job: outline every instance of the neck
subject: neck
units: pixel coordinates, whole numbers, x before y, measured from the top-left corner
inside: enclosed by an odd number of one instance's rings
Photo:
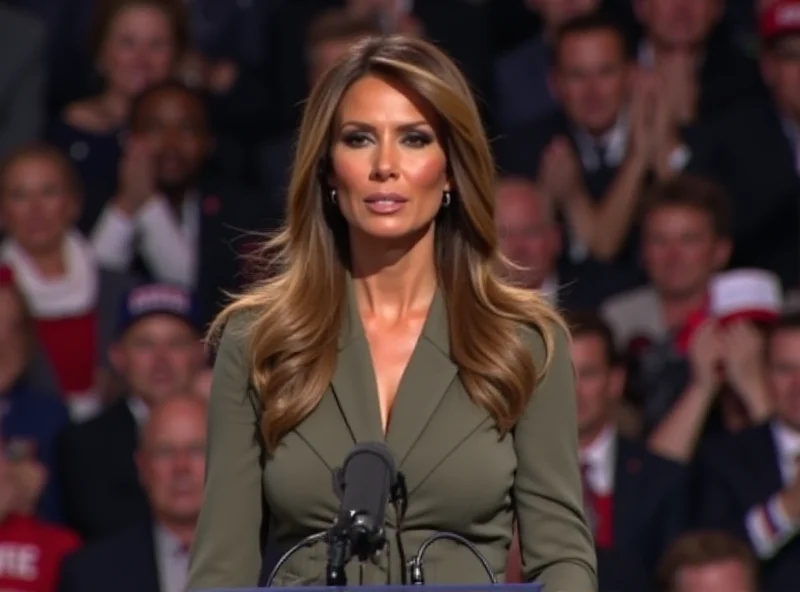
[[[584,451],[597,441],[607,428],[609,424],[604,422],[586,429],[579,431],[579,450]]]
[[[28,253],[35,267],[40,274],[47,278],[54,278],[62,276],[67,272],[66,259],[64,255],[63,248],[59,246],[57,249],[51,249],[45,252],[33,253]]]
[[[172,535],[178,539],[182,546],[190,547],[193,541],[196,525],[196,520],[180,521],[176,521],[160,518],[158,520],[158,524]]]
[[[384,248],[358,240],[351,236],[352,267],[357,300],[362,313],[368,316],[377,316],[390,319],[398,319],[416,311],[427,310],[432,300],[438,283],[435,262],[433,227],[425,235],[406,244],[389,245]]]
[[[706,297],[705,285],[702,290],[686,295],[660,295],[662,313],[668,328],[680,327],[685,321],[688,315],[700,309],[704,304]]]
[[[689,58],[690,62],[696,65],[699,61],[704,51],[703,45],[691,46],[679,46],[664,44],[659,44],[651,41],[650,46],[655,64],[672,59],[681,57]]]

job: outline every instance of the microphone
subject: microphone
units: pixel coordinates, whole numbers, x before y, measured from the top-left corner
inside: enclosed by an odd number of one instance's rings
[[[357,556],[362,562],[381,552],[386,544],[384,525],[386,506],[398,486],[398,474],[394,458],[386,445],[378,442],[364,442],[356,445],[346,457],[342,467],[333,472],[333,488],[340,501],[340,510],[336,521],[328,534],[328,558],[326,572],[328,586],[343,586],[347,584],[344,568],[352,557]]]

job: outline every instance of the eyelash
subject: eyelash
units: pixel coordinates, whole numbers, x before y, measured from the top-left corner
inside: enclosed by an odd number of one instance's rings
[[[430,144],[433,140],[429,135],[421,132],[411,132],[403,137],[403,143],[412,148],[421,148]],[[361,132],[353,132],[344,136],[343,141],[348,147],[355,148],[363,147],[371,138],[368,134]]]

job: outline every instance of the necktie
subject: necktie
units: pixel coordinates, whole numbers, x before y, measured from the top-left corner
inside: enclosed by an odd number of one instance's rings
[[[596,493],[591,485],[589,475],[591,468],[587,462],[581,462],[581,474],[583,489],[583,494],[584,508],[588,524],[594,536],[597,534],[598,521],[597,510],[597,498]]]

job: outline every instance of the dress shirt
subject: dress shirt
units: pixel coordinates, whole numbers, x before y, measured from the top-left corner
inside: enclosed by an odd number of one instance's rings
[[[794,481],[797,475],[797,463],[800,458],[800,432],[793,430],[778,420],[771,424],[772,434],[775,442],[781,474],[784,485],[788,485]]]
[[[161,525],[156,524],[154,529],[156,557],[160,586],[160,592],[185,592],[187,583],[189,562],[189,551],[174,535]]]
[[[600,496],[604,496],[612,494],[614,490],[614,477],[616,462],[616,430],[608,425],[592,443],[580,451],[580,460],[582,465],[586,467],[586,478],[593,493]]]
[[[106,207],[92,233],[91,241],[98,263],[109,269],[120,271],[128,271],[137,249],[157,281],[179,284],[190,289],[195,287],[197,275],[200,223],[201,216],[199,198],[196,194],[189,194],[183,202],[181,221],[177,220],[166,198],[162,196],[152,197],[133,218],[128,216],[112,205]]]

